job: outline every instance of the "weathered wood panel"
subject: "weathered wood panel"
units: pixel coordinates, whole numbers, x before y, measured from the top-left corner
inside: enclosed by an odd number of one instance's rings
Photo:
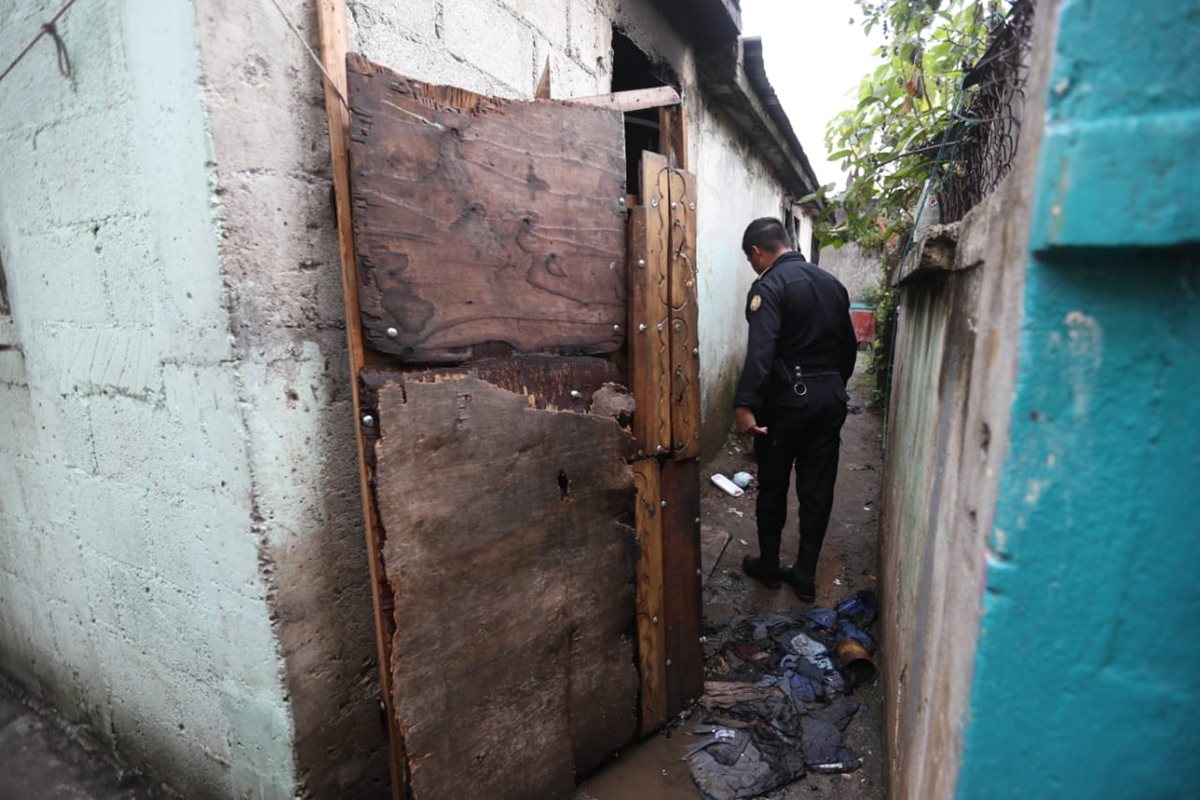
[[[384,562],[395,597],[396,632],[393,637],[394,702],[408,751],[411,790],[416,800],[471,797],[514,798],[571,796],[576,771],[588,769],[631,737],[636,726],[637,678],[628,631],[633,624],[636,542],[626,520],[634,500],[633,440],[612,418],[532,408],[528,398],[470,376],[384,385],[377,395],[382,435],[376,446],[376,486],[381,516],[388,533]]]
[[[353,54],[347,58],[351,110],[350,150],[361,317],[367,343],[379,350],[413,362],[453,362],[472,358],[478,346],[501,342],[521,353],[604,354],[623,345],[626,309],[623,119],[618,111],[548,100],[518,103],[406,79]]]
[[[647,224],[649,209],[644,205],[631,210],[629,224],[629,360],[630,388],[638,404],[634,419],[634,434],[640,450],[644,453],[667,452],[670,448],[670,376],[668,284],[666,253],[658,247],[651,247],[647,239]]]
[[[696,459],[667,461],[663,466],[661,476],[662,518],[663,607],[667,628],[665,634],[668,713],[673,714],[687,707],[689,702],[700,697],[703,687],[702,617],[699,482],[699,464]]]
[[[371,366],[362,370],[361,375],[365,392],[364,403],[368,409],[376,407],[378,392],[386,383],[435,382],[471,375],[505,390],[525,395],[528,404],[537,409],[591,411],[594,395],[606,384],[620,384],[620,372],[609,360],[593,357],[560,357],[531,355],[473,361],[468,364],[405,370],[393,367]]]
[[[696,209],[696,187],[694,175],[685,171],[673,170],[669,173],[670,181],[670,249],[668,262],[670,299],[671,419],[672,452],[675,459],[695,458],[700,452],[700,405],[696,243],[697,218]]]
[[[634,464],[634,475],[637,492],[635,523],[639,549],[637,569],[637,609],[638,659],[641,684],[641,730],[645,734],[657,729],[667,718],[667,690],[665,670],[666,649],[665,636],[666,626],[663,607],[663,574],[662,521],[659,465],[656,459],[641,459]]]

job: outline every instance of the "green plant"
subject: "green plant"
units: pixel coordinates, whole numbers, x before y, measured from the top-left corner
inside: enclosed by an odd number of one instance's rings
[[[837,115],[827,126],[826,141],[832,161],[840,161],[848,179],[844,190],[834,196],[832,183],[812,195],[826,198],[830,212],[817,222],[817,235],[823,243],[840,246],[850,241],[884,254],[885,267],[898,258],[902,242],[914,223],[913,214],[927,181],[938,169],[947,167],[954,146],[943,138],[952,115],[962,100],[961,80],[965,69],[976,63],[986,48],[988,27],[1011,3],[1000,0],[894,0],[887,2],[856,0],[863,14],[860,21],[867,34],[879,26],[887,42],[877,51],[882,63],[862,79],[856,106]]]

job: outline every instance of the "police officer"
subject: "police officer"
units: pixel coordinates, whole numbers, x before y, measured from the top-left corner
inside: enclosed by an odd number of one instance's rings
[[[758,473],[757,524],[760,555],[744,558],[743,572],[774,590],[787,581],[801,600],[814,601],[816,568],[832,505],[840,445],[840,432],[847,414],[846,386],[855,365],[857,343],[850,317],[848,292],[834,276],[807,261],[790,246],[790,239],[780,220],[762,217],[748,225],[741,246],[758,278],[749,291],[745,313],[750,327],[746,358],[734,400],[736,429],[741,436],[753,434]],[[795,566],[781,568],[779,550],[786,512],[788,486],[793,464],[796,470],[796,490],[799,501],[800,548]]]

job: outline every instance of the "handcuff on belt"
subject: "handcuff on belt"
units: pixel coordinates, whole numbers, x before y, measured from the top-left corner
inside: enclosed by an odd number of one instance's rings
[[[804,397],[807,393],[807,387],[803,379],[803,372],[800,364],[793,367],[793,383],[792,387],[795,394],[800,397]]]

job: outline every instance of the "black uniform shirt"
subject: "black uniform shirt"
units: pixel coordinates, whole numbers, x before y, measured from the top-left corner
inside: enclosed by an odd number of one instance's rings
[[[760,413],[773,391],[783,387],[773,385],[772,375],[780,359],[789,372],[799,364],[805,375],[839,373],[843,383],[849,380],[855,364],[857,343],[849,313],[848,291],[833,275],[808,262],[797,252],[787,252],[754,282],[747,296],[746,315],[749,326],[746,360],[734,399],[734,406],[746,406]]]

